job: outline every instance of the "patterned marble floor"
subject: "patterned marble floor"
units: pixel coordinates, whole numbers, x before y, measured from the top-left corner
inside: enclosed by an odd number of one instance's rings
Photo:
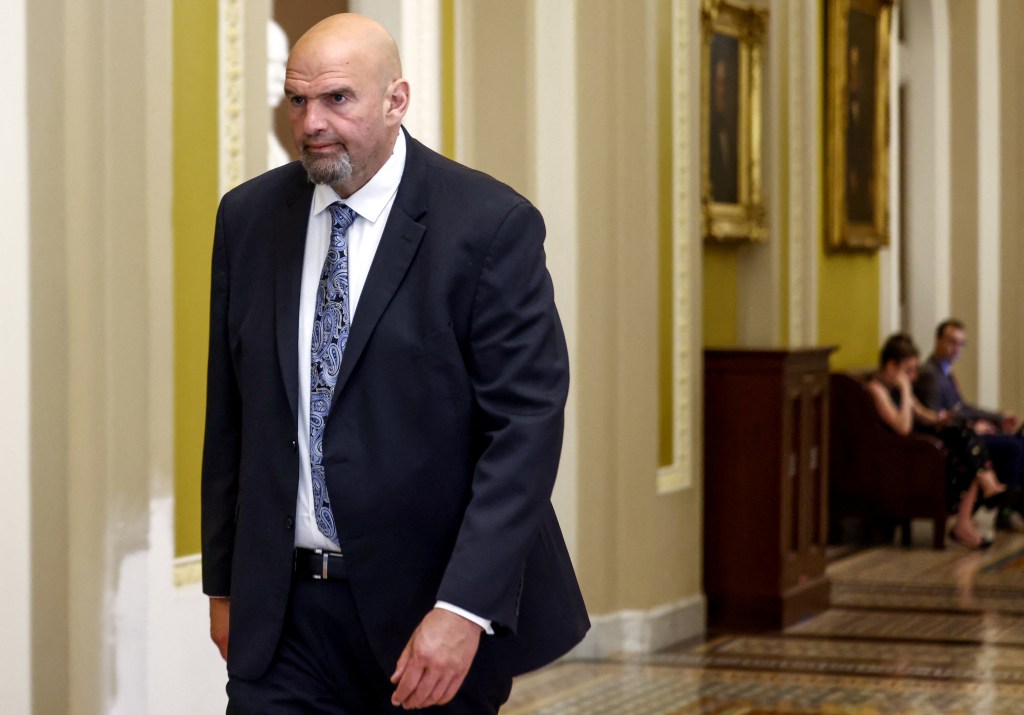
[[[925,548],[878,547],[834,562],[827,571],[832,582],[832,608],[779,633],[729,635],[651,655],[624,655],[600,662],[564,662],[518,679],[502,715],[680,715],[686,713],[712,713],[722,715],[1004,715],[1024,715],[1024,536],[1001,533],[988,553],[969,552],[954,545],[941,552]]]

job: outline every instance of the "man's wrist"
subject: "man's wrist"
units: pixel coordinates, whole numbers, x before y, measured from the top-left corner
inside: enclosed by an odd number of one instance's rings
[[[437,601],[435,607],[454,613],[477,625],[488,635],[493,635],[494,633],[492,621],[481,617],[452,604],[444,601]]]

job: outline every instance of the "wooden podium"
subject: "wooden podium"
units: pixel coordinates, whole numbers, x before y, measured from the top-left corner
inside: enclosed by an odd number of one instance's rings
[[[781,629],[828,607],[831,588],[825,574],[826,559],[828,494],[827,481],[829,355],[833,347],[785,350],[709,349],[705,351],[704,585],[708,601],[708,626],[729,629]]]

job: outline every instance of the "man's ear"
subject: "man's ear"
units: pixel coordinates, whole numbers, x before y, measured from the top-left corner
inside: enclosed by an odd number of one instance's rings
[[[408,81],[403,78],[399,78],[390,84],[385,97],[384,110],[385,118],[396,124],[400,124],[409,107],[410,95],[410,89]]]

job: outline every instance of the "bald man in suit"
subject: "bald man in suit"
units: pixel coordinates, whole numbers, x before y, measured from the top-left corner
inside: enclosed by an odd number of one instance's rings
[[[543,251],[544,221],[527,200],[496,180],[445,159],[417,142],[400,126],[411,96],[394,41],[376,22],[346,13],[319,22],[298,41],[289,58],[284,87],[300,160],[255,178],[225,195],[218,212],[213,254],[208,393],[202,482],[204,591],[210,596],[211,636],[227,660],[229,713],[386,713],[425,708],[437,713],[494,714],[509,695],[512,676],[550,662],[580,642],[590,623],[550,500],[559,459],[568,376],[567,353]]]

